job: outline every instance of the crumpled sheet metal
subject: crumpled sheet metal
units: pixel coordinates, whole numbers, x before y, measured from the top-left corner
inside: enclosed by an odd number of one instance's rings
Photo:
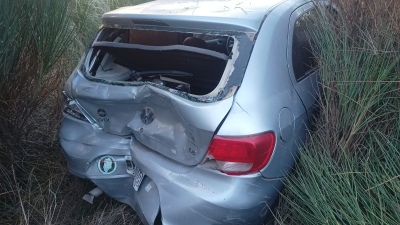
[[[218,126],[230,109],[233,101],[233,97],[228,98],[214,103],[205,103],[193,102],[175,95],[169,92],[150,85],[134,86],[115,86],[103,83],[91,82],[82,77],[82,74],[77,73],[72,81],[74,89],[70,93],[85,109],[89,114],[93,116],[100,128],[107,132],[119,135],[134,135],[139,142],[152,149],[172,159],[187,165],[196,165],[203,159],[213,135]],[[140,117],[145,107],[152,109],[154,113],[154,119],[150,124],[145,124]],[[102,117],[97,115],[99,109],[104,110],[108,116]]]

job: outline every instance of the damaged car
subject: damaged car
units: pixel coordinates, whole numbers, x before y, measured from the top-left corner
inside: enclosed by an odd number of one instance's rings
[[[59,133],[61,145],[67,159],[69,172],[77,176],[91,181],[98,187],[83,197],[89,202],[102,193],[131,206],[137,213],[145,224],[179,225],[234,224],[263,224],[282,187],[282,180],[290,171],[295,161],[299,146],[305,141],[308,121],[313,112],[313,108],[318,91],[318,71],[311,50],[307,25],[316,11],[313,2],[300,0],[259,0],[249,1],[227,0],[220,1],[214,0],[158,0],[135,6],[121,8],[104,14],[101,27],[78,66],[71,75],[64,88],[65,101],[64,116]]]

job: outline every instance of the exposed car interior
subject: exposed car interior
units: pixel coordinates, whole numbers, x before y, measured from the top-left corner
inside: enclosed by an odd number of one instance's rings
[[[227,63],[231,56],[235,39],[228,36],[220,36],[201,34],[171,32],[147,30],[138,30],[116,29],[105,28],[94,42],[86,60],[89,70],[90,75],[97,78],[114,81],[137,82],[149,82],[192,94],[197,95],[204,95],[209,93],[217,87],[224,73]]]

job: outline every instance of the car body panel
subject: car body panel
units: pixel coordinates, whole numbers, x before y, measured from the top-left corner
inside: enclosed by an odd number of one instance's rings
[[[110,196],[133,207],[143,219],[144,224],[152,224],[160,207],[163,224],[187,224],[189,220],[191,224],[261,224],[263,219],[268,213],[268,206],[272,204],[278,195],[277,191],[282,187],[282,181],[278,179],[264,179],[260,174],[256,174],[237,177],[224,174],[204,167],[180,165],[148,148],[133,138],[119,136],[106,133],[99,137],[97,133],[102,132],[88,123],[82,122],[67,116],[63,119],[60,131],[60,140],[65,149],[70,150],[66,153],[69,171],[78,176],[92,181]],[[146,175],[138,191],[132,190],[133,176],[126,172],[126,165],[127,155]],[[117,169],[113,174],[103,174],[97,168],[98,159],[105,155],[111,155],[116,159]],[[249,195],[245,198],[238,198],[234,196],[244,191]],[[76,135],[72,134],[71,129],[79,131]],[[108,143],[105,149],[104,143]]]
[[[228,31],[254,32],[258,30],[267,12],[275,6],[286,0],[271,0],[267,1],[263,0],[250,1],[232,0],[217,1],[207,0],[201,0],[197,1],[189,0],[180,1],[160,0],[146,3],[138,6],[128,7],[124,7],[104,14],[102,20],[104,25],[108,27],[118,26],[119,27],[146,26],[157,26],[172,27],[175,29],[190,29],[194,27],[204,29]]]
[[[281,133],[290,133],[285,136],[291,137],[283,140],[282,136],[277,138],[277,144],[271,160],[267,166],[262,172],[263,176],[270,178],[281,177],[288,174],[295,160],[297,153],[297,146],[304,142],[306,135],[304,131],[308,121],[306,109],[296,91],[292,88],[292,84],[288,70],[286,51],[288,27],[290,16],[295,9],[303,3],[293,4],[293,2],[285,2],[273,10],[266,19],[257,36],[257,39],[244,78],[240,87],[235,96],[234,103],[230,112],[217,134],[223,136],[244,135],[255,133],[261,133],[267,131],[281,131]],[[282,109],[288,109],[296,120],[289,118],[290,122],[288,122],[287,115],[284,120],[279,120]],[[259,93],[254,93],[255,89]]]
[[[227,69],[222,77],[224,85],[207,95],[194,95],[149,82],[122,82],[118,80],[107,80],[107,70],[103,70],[98,78],[85,68],[90,60],[84,58],[67,82],[64,89],[68,101],[72,100],[86,119],[80,120],[65,112],[60,131],[60,142],[67,159],[69,171],[75,175],[92,181],[109,196],[132,207],[139,215],[144,224],[185,225],[230,224],[262,224],[283,185],[282,180],[292,168],[300,145],[306,140],[308,119],[317,94],[316,89],[310,89],[316,82],[313,75],[299,83],[295,82],[291,62],[290,47],[294,21],[305,10],[313,6],[311,2],[299,0],[247,1],[179,1],[161,0],[133,7],[127,7],[104,14],[103,21],[105,27],[176,32],[202,31],[208,34],[231,35],[235,38],[237,51],[228,55]],[[215,135],[226,137],[246,137],[260,134],[273,131],[276,139],[272,157],[264,168],[252,174],[240,175],[229,175],[209,166],[207,162],[211,159],[207,148]],[[115,170],[106,174],[101,169],[101,159],[107,157],[114,159]],[[187,51],[189,47],[172,46],[159,48]],[[138,174],[145,175],[140,184],[136,185]],[[110,46],[126,46],[118,44],[106,44]],[[150,49],[140,46],[134,46],[139,49]],[[93,54],[93,50],[88,50],[87,55]],[[197,49],[198,54],[207,51]],[[101,30],[96,40],[102,35]],[[95,41],[91,47],[98,45]]]
[[[69,94],[78,101],[88,114],[92,116],[99,127],[105,132],[120,135],[132,135],[143,144],[168,157],[186,165],[196,165],[203,159],[207,151],[208,146],[215,131],[220,123],[231,108],[233,97],[212,103],[196,103],[180,97],[169,92],[149,85],[139,86],[134,87],[130,86],[116,86],[103,83],[93,82],[88,81],[81,73],[77,72],[71,81],[74,87]],[[148,124],[143,123],[141,115],[146,107],[152,109],[154,114],[154,121]],[[98,115],[99,110],[103,110],[106,115]],[[213,114],[208,113],[212,110]]]

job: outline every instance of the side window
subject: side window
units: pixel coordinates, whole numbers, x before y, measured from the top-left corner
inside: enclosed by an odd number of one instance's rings
[[[311,36],[310,32],[311,26],[314,22],[316,12],[315,8],[302,14],[296,21],[294,25],[293,33],[292,46],[292,61],[293,69],[295,77],[298,82],[305,78],[315,70],[317,66],[316,60],[312,52],[311,41]]]

